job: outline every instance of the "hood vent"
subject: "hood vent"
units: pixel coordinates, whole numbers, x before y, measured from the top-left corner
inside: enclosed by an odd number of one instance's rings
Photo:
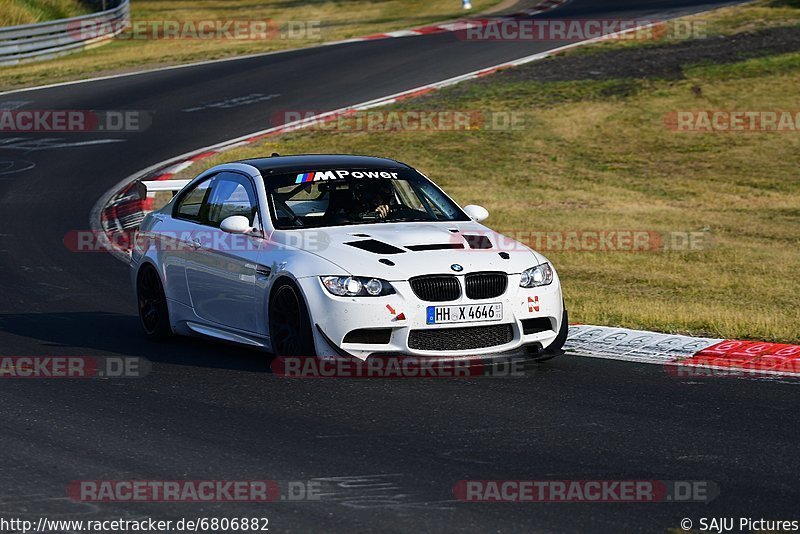
[[[484,235],[463,235],[464,239],[466,240],[469,245],[471,249],[492,249],[492,244],[488,237]]]
[[[465,245],[458,243],[444,243],[440,244],[434,244],[414,245],[410,245],[406,246],[409,250],[416,251],[448,250],[457,249],[463,249]]]
[[[405,251],[386,243],[372,239],[364,240],[343,243],[346,245],[361,249],[370,252],[377,254],[388,254],[386,255],[404,253]]]

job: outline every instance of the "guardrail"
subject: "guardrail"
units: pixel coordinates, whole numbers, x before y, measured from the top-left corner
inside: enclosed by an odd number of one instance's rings
[[[0,66],[9,66],[34,61],[50,59],[94,47],[109,41],[116,35],[123,31],[130,21],[130,0],[121,0],[115,8],[87,15],[32,24],[0,28]]]

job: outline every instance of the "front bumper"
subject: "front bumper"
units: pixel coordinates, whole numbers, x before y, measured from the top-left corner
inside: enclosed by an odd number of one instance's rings
[[[526,347],[546,348],[554,341],[561,326],[563,307],[560,283],[556,274],[551,285],[528,289],[519,287],[519,275],[509,275],[507,288],[504,294],[496,298],[473,300],[463,295],[457,300],[445,302],[427,302],[418,298],[407,281],[391,282],[397,294],[380,297],[338,297],[330,294],[322,285],[318,277],[303,278],[298,280],[309,308],[312,324],[317,326],[314,333],[317,353],[322,356],[342,355],[342,351],[362,360],[374,354],[402,354],[419,356],[474,357],[486,357],[524,352]],[[433,305],[489,304],[503,303],[503,318],[498,321],[478,321],[453,324],[426,324],[427,307]],[[354,336],[348,333],[364,330],[374,331],[375,335],[361,335],[357,342],[351,342]]]

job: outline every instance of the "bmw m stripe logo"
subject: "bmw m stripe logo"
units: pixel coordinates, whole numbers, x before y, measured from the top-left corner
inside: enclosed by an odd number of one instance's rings
[[[297,175],[295,183],[297,184],[302,183],[313,181],[314,176],[315,172],[309,172],[307,173],[301,173]]]
[[[463,271],[463,267],[461,265],[457,264],[452,264],[451,267],[452,270],[456,272],[460,272]]]

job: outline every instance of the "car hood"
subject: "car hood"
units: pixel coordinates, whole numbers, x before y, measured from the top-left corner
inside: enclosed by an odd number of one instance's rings
[[[335,264],[351,275],[376,277],[391,281],[406,280],[412,277],[427,274],[467,274],[480,271],[499,271],[516,274],[544,261],[526,246],[474,222],[436,222],[432,223],[384,223],[274,232],[274,240],[322,257]]]

